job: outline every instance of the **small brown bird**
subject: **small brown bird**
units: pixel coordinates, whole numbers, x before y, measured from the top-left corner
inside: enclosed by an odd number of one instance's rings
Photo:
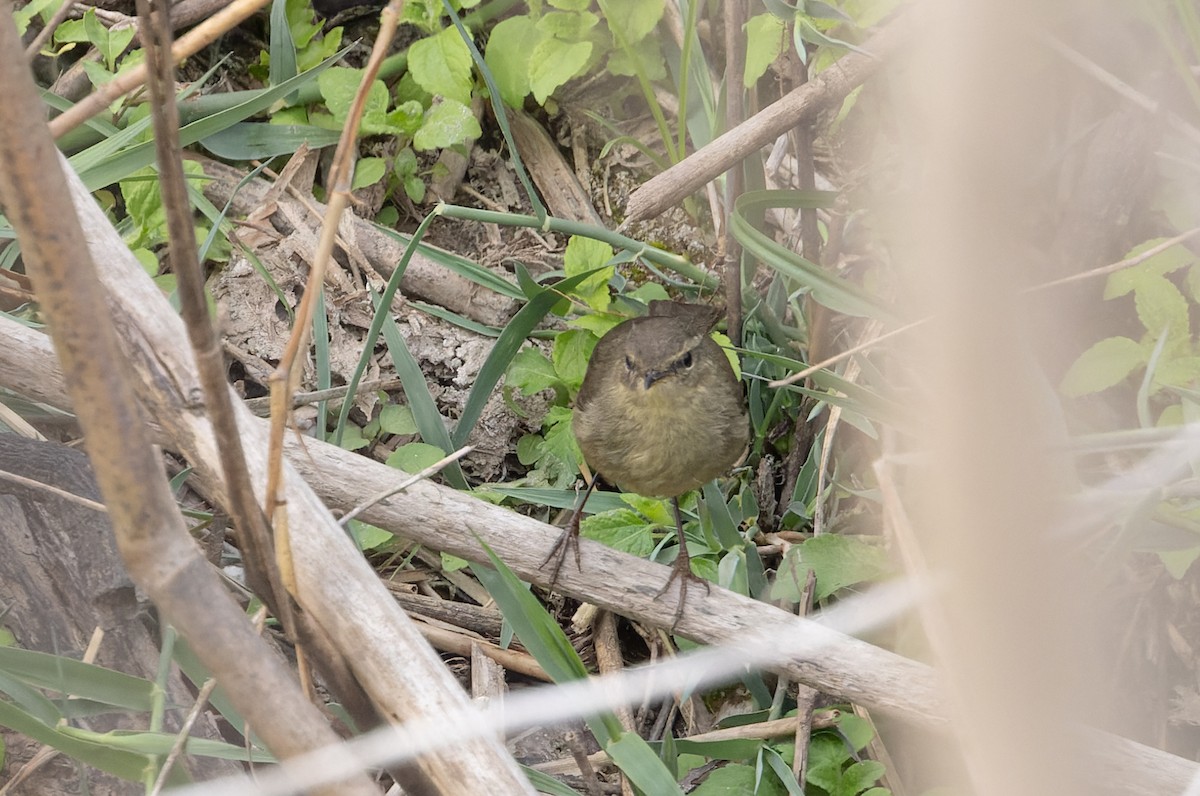
[[[708,335],[721,315],[718,309],[654,300],[648,316],[626,320],[607,333],[594,348],[575,406],[573,429],[587,464],[621,489],[649,497],[672,499],[679,549],[671,575],[660,594],[680,579],[680,593],[672,628],[682,615],[689,580],[698,580],[708,589],[707,582],[692,574],[677,498],[727,471],[744,454],[748,441],[748,424],[742,388],[723,349]],[[576,566],[580,566],[578,545],[579,525],[583,507],[596,483],[594,478],[577,510],[542,566],[555,559],[554,582],[569,546],[574,546]]]

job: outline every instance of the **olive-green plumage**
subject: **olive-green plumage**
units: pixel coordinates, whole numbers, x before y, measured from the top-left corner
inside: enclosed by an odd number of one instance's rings
[[[716,311],[702,306],[655,302],[650,316],[625,321],[606,334],[595,347],[575,406],[574,431],[587,464],[622,489],[651,497],[672,498],[699,487],[729,469],[744,452],[749,436],[742,390],[725,353],[709,335],[717,317]]]
[[[651,497],[672,498],[678,543],[677,556],[662,595],[674,580],[680,580],[680,592],[671,628],[680,623],[690,580],[709,585],[691,572],[678,497],[725,472],[744,454],[748,441],[748,424],[741,386],[724,351],[709,335],[720,313],[709,307],[652,301],[649,316],[628,320],[614,327],[594,348],[575,406],[573,429],[587,464],[621,489]],[[568,548],[574,548],[576,567],[581,567],[577,538],[584,504],[595,485],[594,479],[567,527],[542,564],[555,560],[551,586],[555,583]]]

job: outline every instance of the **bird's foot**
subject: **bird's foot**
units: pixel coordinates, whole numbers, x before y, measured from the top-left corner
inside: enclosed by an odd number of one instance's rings
[[[669,629],[673,634],[683,614],[687,596],[689,582],[703,585],[706,594],[710,593],[710,586],[709,581],[693,573],[690,566],[690,558],[685,545],[680,545],[679,553],[672,567],[671,573],[666,582],[656,595],[656,600],[669,590],[673,582],[679,581],[679,594],[672,622]]]
[[[553,567],[548,588],[552,590],[556,584],[568,550],[573,549],[575,562],[577,570],[582,571],[579,544],[579,515],[577,512],[568,525],[559,536],[551,550],[538,568],[543,569],[553,561]]]

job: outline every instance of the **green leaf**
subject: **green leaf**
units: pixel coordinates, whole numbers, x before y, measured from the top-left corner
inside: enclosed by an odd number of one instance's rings
[[[849,751],[841,737],[826,731],[812,734],[809,744],[808,755],[809,764],[806,781],[830,793],[834,792],[842,777],[842,768],[851,759]]]
[[[200,144],[216,156],[232,160],[268,159],[277,155],[294,153],[302,144],[317,149],[335,144],[341,134],[337,131],[306,124],[289,125],[272,123],[241,122],[233,125],[201,140]]]
[[[599,339],[590,332],[579,330],[568,330],[559,333],[555,338],[552,354],[554,370],[560,380],[567,385],[572,392],[577,391],[581,385],[586,373],[589,358]]]
[[[1182,580],[1192,565],[1200,556],[1200,546],[1181,550],[1169,551],[1161,551],[1157,553],[1165,568],[1170,575],[1177,580]]]
[[[420,442],[412,442],[397,448],[387,459],[385,463],[390,466],[411,474],[417,473],[433,465],[446,456],[445,452],[435,446]]]
[[[753,794],[765,796],[774,796],[785,793],[774,779],[768,779],[759,784],[759,778],[755,766],[737,763],[721,766],[711,771],[702,783],[690,792],[693,796],[736,796],[740,794]]]
[[[360,427],[349,422],[345,427],[342,437],[340,445],[343,449],[350,451],[357,450],[368,445],[371,441],[364,437]]]
[[[534,49],[530,56],[529,79],[531,91],[539,105],[544,105],[549,96],[558,88],[574,77],[582,73],[592,52],[592,42],[567,43],[553,38],[544,38]]]
[[[331,67],[320,74],[318,78],[318,86],[326,106],[339,126],[346,121],[356,93],[364,75],[363,70],[343,67]],[[361,128],[364,134],[369,134],[381,127],[386,127],[386,111],[389,100],[387,86],[380,80],[375,80],[368,91],[364,106]]]
[[[139,781],[150,768],[151,762],[148,756],[120,750],[114,750],[87,740],[79,739],[43,723],[5,700],[0,700],[0,724],[36,741],[56,749],[74,759],[130,781]]]
[[[1134,292],[1136,309],[1140,320],[1149,334],[1156,337],[1162,333],[1164,329],[1168,329],[1168,342],[1187,338],[1189,334],[1189,313],[1187,301],[1180,290],[1167,278],[1160,276],[1150,276],[1140,281]]]
[[[389,434],[406,435],[416,434],[418,430],[411,408],[406,405],[389,404],[382,409],[379,417],[381,430]]]
[[[269,56],[269,81],[271,85],[277,85],[299,74],[297,62],[297,44],[293,37],[291,25],[288,18],[288,0],[273,0],[270,17]]]
[[[594,274],[582,281],[572,292],[579,297],[593,309],[599,312],[605,312],[610,304],[608,282],[615,274],[615,266],[606,266],[613,258],[613,249],[609,244],[582,236],[572,236],[569,240],[564,256],[564,272],[568,277],[578,275],[587,271],[596,270]]]
[[[536,22],[535,28],[541,34],[555,37],[564,41],[571,42],[582,40],[599,22],[599,17],[591,12],[584,11],[580,12],[549,12]]]
[[[613,33],[615,39],[625,45],[633,45],[651,33],[663,16],[665,8],[665,0],[605,0],[601,4],[606,21]]]
[[[607,312],[590,314],[579,316],[568,321],[569,326],[589,331],[597,337],[601,337],[617,325],[629,318]]]
[[[1137,289],[1144,280],[1164,276],[1186,266],[1196,264],[1196,257],[1182,244],[1176,244],[1134,266],[1117,271],[1108,277],[1103,296],[1105,300],[1125,295]],[[1159,238],[1147,241],[1134,248],[1127,254],[1125,259],[1133,258],[1162,243],[1163,239]]]
[[[61,5],[61,0],[32,0],[29,3],[13,12],[13,18],[16,24],[19,35],[23,36],[34,16],[39,16],[44,9],[48,14]],[[3,744],[0,740],[0,770],[3,770]],[[46,15],[41,15],[44,22]],[[52,4],[55,9],[50,9]]]
[[[484,548],[495,569],[476,564],[471,565],[472,571],[495,601],[517,637],[556,683],[587,678],[589,672],[561,628],[536,598],[485,543]]]
[[[1155,382],[1161,385],[1185,387],[1195,383],[1200,379],[1200,357],[1192,356],[1186,356],[1160,361],[1154,374]]]
[[[853,713],[842,711],[838,715],[837,724],[844,737],[855,751],[861,751],[875,736],[874,728],[870,722]]]
[[[878,579],[889,571],[887,555],[880,547],[855,538],[834,534],[822,534],[790,548],[782,562],[771,594],[773,599],[786,599],[796,603],[800,600],[810,569],[815,573],[815,600],[823,600],[843,588],[862,582]]]
[[[1146,364],[1147,354],[1139,343],[1125,337],[1116,336],[1101,340],[1088,349],[1070,366],[1059,387],[1067,397],[1078,397],[1098,392],[1117,384],[1126,378],[1138,367]]]
[[[410,137],[419,130],[424,119],[425,108],[419,101],[410,100],[402,103],[386,115],[386,123],[388,127]]]
[[[149,119],[145,118],[70,158],[71,163],[89,190],[95,190],[126,178],[141,168],[155,161],[155,144],[150,140],[134,143],[149,127]],[[330,59],[280,86],[265,90],[237,93],[246,96],[246,100],[190,123],[180,129],[180,145],[186,146],[212,135],[252,115],[265,110],[297,89],[309,83],[326,69],[336,59]]]
[[[432,95],[456,101],[462,106],[470,103],[472,78],[471,72],[472,62],[470,52],[455,27],[447,27],[439,33],[413,43],[409,49],[408,68],[417,84]]]
[[[883,776],[886,771],[885,767],[877,761],[870,760],[853,763],[843,772],[842,777],[836,789],[829,796],[856,796],[876,783]]]
[[[429,389],[424,372],[408,347],[390,311],[390,305],[383,303],[388,294],[386,290],[382,297],[371,289],[370,293],[376,316],[372,323],[373,329],[378,322],[397,374],[401,380],[407,404],[411,408],[422,439],[444,451],[450,451],[456,449],[444,420]],[[452,463],[442,471],[444,476],[453,487],[467,489],[466,480],[457,461]],[[388,288],[394,290],[403,269],[399,265],[389,280]],[[370,344],[364,347],[364,355],[370,352]],[[343,406],[343,411],[347,411],[348,401]],[[358,367],[364,367],[361,358]]]
[[[506,385],[516,388],[524,395],[530,395],[557,386],[560,380],[551,361],[536,347],[530,346],[520,350],[513,359],[507,371],[505,379]]]
[[[416,150],[423,151],[448,147],[461,144],[468,140],[478,138],[482,133],[479,123],[468,106],[451,99],[444,99],[431,107],[426,114],[422,125],[413,138],[413,146]]]
[[[356,519],[351,519],[349,523],[349,530],[360,551],[368,551],[386,544],[396,537],[390,532]]]
[[[539,461],[539,467],[550,475],[550,484],[557,487],[565,487],[573,481],[578,470],[582,455],[572,431],[572,411],[565,407],[555,406],[550,409],[544,422],[545,433],[542,449],[543,456]]]
[[[556,292],[535,286],[533,294],[525,305],[513,316],[497,339],[477,377],[454,432],[454,439],[457,445],[462,445],[480,416],[492,390],[504,373],[512,359],[521,348],[524,341],[559,299]],[[580,276],[563,279],[556,287],[563,290],[570,290],[584,276]],[[512,286],[502,281],[495,289],[502,290],[511,290]]]
[[[641,73],[648,80],[655,81],[664,79],[667,75],[666,66],[659,39],[655,37],[646,37],[635,43],[613,51],[608,55],[607,70],[614,75],[635,77]]]
[[[879,299],[858,285],[832,273],[779,244],[753,225],[750,220],[763,211],[773,208],[804,208],[829,206],[836,194],[817,191],[764,190],[747,192],[736,200],[730,228],[736,238],[752,256],[757,257],[781,275],[795,282],[797,287],[807,287],[814,299],[828,308],[851,315],[894,321],[894,315]]]
[[[645,497],[634,493],[620,493],[620,498],[622,502],[631,507],[646,518],[652,523],[662,527],[674,527],[675,523],[670,501],[662,499]]]
[[[543,455],[544,439],[540,434],[525,434],[518,441],[516,449],[517,456],[520,463],[526,466],[534,466]]]
[[[385,159],[377,157],[365,157],[357,161],[352,182],[352,191],[372,185],[382,180],[387,170],[387,164]]]
[[[628,509],[617,509],[613,511],[602,512],[585,518],[581,523],[581,533],[584,537],[598,541],[617,550],[643,558],[649,557],[655,546],[653,535],[654,525],[635,512]]]
[[[751,89],[765,73],[770,66],[783,51],[785,39],[785,22],[771,14],[762,14],[751,18],[744,26],[747,38],[746,59],[744,77],[744,86]]]
[[[542,38],[531,19],[526,16],[515,16],[498,23],[493,29],[486,47],[485,62],[492,73],[504,103],[513,108],[521,108],[524,98],[530,93],[529,69],[530,57],[536,45]]]

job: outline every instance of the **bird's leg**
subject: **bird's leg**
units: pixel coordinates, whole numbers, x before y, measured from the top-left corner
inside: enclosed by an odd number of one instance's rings
[[[679,597],[670,630],[674,631],[682,616],[687,596],[688,581],[697,582],[704,586],[706,593],[710,593],[710,586],[707,580],[694,574],[690,567],[690,558],[684,533],[682,518],[678,497],[674,497],[672,501],[676,525],[678,544],[678,554],[672,566],[672,571],[663,587],[656,595],[656,599],[668,591],[672,582],[678,580],[680,585]]]
[[[578,541],[583,510],[589,497],[596,485],[598,479],[594,476],[572,516],[567,526],[560,535],[548,554],[539,567],[543,568],[554,559],[554,565],[549,585],[550,590],[554,588],[567,552],[569,548],[573,548],[575,561],[577,569],[581,571],[581,565]]]

